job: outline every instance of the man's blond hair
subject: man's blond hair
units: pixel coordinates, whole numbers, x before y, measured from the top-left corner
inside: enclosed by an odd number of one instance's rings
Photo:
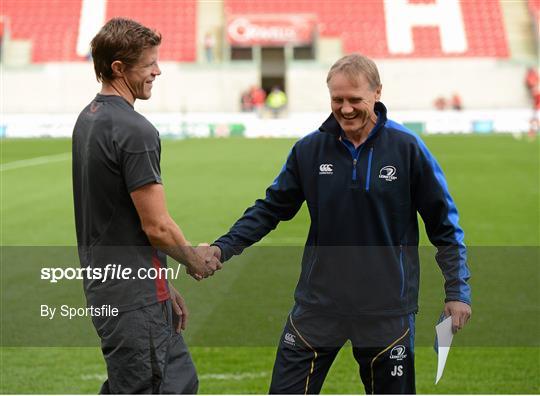
[[[375,90],[381,86],[380,77],[376,64],[371,59],[359,54],[350,54],[341,58],[333,64],[328,73],[327,78],[327,85],[333,76],[338,73],[342,73],[352,81],[356,82],[358,78],[359,74],[363,74],[367,80],[372,90]]]

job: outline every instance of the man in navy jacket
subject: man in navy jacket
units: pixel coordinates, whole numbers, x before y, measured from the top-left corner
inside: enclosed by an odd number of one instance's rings
[[[437,248],[436,258],[445,278],[445,315],[451,317],[454,332],[463,327],[471,315],[469,278],[463,232],[458,223],[458,215],[441,169],[420,138],[399,124],[387,119],[385,106],[379,101],[382,87],[376,65],[364,56],[353,54],[344,57],[335,63],[328,73],[327,82],[330,92],[332,113],[319,129],[298,141],[293,147],[281,172],[266,192],[266,197],[255,202],[233,226],[229,232],[215,241],[209,249],[222,263],[258,241],[276,227],[279,221],[292,219],[305,200],[312,220],[302,262],[301,274],[295,293],[295,304],[289,316],[280,341],[269,393],[319,393],[327,373],[339,350],[347,340],[351,340],[366,393],[414,393],[414,316],[418,309],[419,269],[417,212],[423,217],[430,240]]]

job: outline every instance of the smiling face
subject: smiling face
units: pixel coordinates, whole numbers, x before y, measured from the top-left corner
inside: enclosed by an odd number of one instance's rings
[[[161,74],[161,71],[158,65],[158,56],[159,46],[153,46],[143,50],[137,63],[130,67],[126,68],[123,74],[125,82],[130,92],[134,99],[140,99],[145,100],[150,99],[153,82],[157,76]]]
[[[364,74],[358,73],[354,79],[342,72],[336,72],[328,82],[329,92],[330,92],[332,113],[345,133],[349,138],[366,135],[370,132],[378,119],[374,111],[375,102],[380,99],[382,86],[373,89],[370,85]]]

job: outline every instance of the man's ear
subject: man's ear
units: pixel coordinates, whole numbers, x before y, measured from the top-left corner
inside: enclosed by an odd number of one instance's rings
[[[380,101],[381,96],[382,92],[382,85],[378,85],[380,86],[376,89],[375,94],[376,101]]]
[[[122,77],[124,72],[125,72],[125,64],[118,60],[115,60],[111,65],[111,66],[113,77],[117,78]]]

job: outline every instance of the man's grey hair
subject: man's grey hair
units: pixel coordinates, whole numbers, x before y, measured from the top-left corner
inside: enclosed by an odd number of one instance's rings
[[[343,73],[352,81],[357,81],[359,74],[363,74],[367,80],[372,90],[375,90],[381,86],[380,76],[376,65],[373,61],[365,56],[358,54],[350,54],[341,58],[333,64],[328,73],[327,78],[327,85],[333,76],[338,73]]]

